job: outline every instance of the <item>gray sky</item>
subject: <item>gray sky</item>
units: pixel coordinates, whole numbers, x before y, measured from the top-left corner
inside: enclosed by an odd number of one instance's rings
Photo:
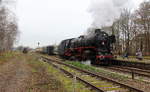
[[[16,45],[22,45],[26,46],[35,47],[37,46],[37,42],[41,42],[41,46],[55,44],[59,44],[60,41],[64,39],[75,37],[77,37],[82,34],[86,31],[86,29],[90,27],[93,21],[93,17],[89,11],[90,11],[89,6],[91,9],[91,3],[93,3],[92,0],[18,0],[17,3],[17,13],[19,25],[20,34],[19,41],[20,42]],[[131,0],[134,7],[138,7],[137,6],[142,0]],[[106,1],[104,0],[99,0],[102,1]]]

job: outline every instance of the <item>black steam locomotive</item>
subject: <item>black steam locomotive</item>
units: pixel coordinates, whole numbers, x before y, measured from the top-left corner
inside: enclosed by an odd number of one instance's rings
[[[83,61],[87,60],[91,60],[92,61],[91,63],[93,64],[106,63],[113,58],[113,55],[111,51],[112,51],[112,43],[115,43],[116,39],[115,41],[115,36],[113,35],[109,36],[106,32],[99,30],[101,29],[97,29],[93,31],[91,31],[93,32],[86,35],[83,35],[77,38],[67,39],[62,41],[58,47],[58,54],[62,57],[66,59],[75,60]],[[105,62],[102,62],[103,61]]]

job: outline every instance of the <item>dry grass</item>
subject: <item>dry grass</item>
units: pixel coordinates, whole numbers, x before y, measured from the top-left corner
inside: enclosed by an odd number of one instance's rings
[[[61,92],[73,92],[75,86],[75,92],[94,92],[92,91],[83,84],[79,82],[76,82],[74,85],[74,80],[72,78],[68,77],[63,73],[57,69],[47,63],[46,63],[42,61],[40,63],[44,65],[44,67],[46,67],[48,71],[49,74],[53,75],[56,79],[57,80],[58,80],[62,83],[63,87],[67,90],[64,91],[63,89]]]
[[[0,63],[1,65],[6,62],[11,60],[11,59],[19,56],[20,55],[22,54],[19,52],[7,51],[9,52],[6,52],[0,53]]]
[[[137,57],[133,56],[129,56],[128,60],[127,58],[122,59],[124,58],[118,56],[117,59],[120,60],[129,61],[133,62],[137,62],[150,63],[150,56],[147,56],[143,57],[143,60],[139,60],[135,58]]]
[[[39,55],[31,53],[25,54],[18,52],[8,52],[0,55],[0,65],[1,63],[0,71],[1,69],[0,74],[3,76],[0,76],[0,90],[3,89],[3,91],[1,92],[11,92],[11,90],[14,92],[71,92],[74,90],[74,84],[72,78],[67,77],[65,74],[60,71],[56,69],[50,65],[44,62],[39,59]],[[84,86],[84,84],[77,82],[75,85],[76,86],[75,90],[77,90],[74,92],[92,92]]]
[[[30,67],[32,67],[31,72],[32,70],[32,75],[31,80],[32,80],[29,90],[29,92],[66,92],[65,89],[60,81],[55,77],[54,73],[48,71],[48,66],[44,63],[38,60],[40,59],[36,58],[36,56],[31,56],[33,57],[27,56],[28,62]]]
[[[1,54],[1,58],[0,60],[3,60],[1,61],[0,74],[0,92],[67,92],[61,82],[55,78],[54,74],[53,74],[49,72],[47,67],[44,63],[39,61],[38,56],[34,55],[27,54],[23,54],[18,52],[7,52],[9,53],[5,53]]]

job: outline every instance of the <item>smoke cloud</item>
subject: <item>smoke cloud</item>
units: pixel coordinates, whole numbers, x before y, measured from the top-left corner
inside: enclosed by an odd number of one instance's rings
[[[115,18],[118,18],[122,10],[122,9],[127,8],[129,9],[131,5],[132,7],[132,0],[91,0],[91,4],[89,10],[89,11],[92,15],[93,19],[92,27],[97,28],[101,28],[103,26],[111,26]]]

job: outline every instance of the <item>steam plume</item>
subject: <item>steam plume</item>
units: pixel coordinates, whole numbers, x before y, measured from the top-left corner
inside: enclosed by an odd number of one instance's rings
[[[92,27],[97,28],[99,28],[103,26],[111,26],[115,18],[118,18],[120,14],[122,9],[125,8],[129,8],[131,3],[132,3],[132,0],[92,0],[91,3],[91,7],[90,5],[89,11],[92,15],[93,19]]]

